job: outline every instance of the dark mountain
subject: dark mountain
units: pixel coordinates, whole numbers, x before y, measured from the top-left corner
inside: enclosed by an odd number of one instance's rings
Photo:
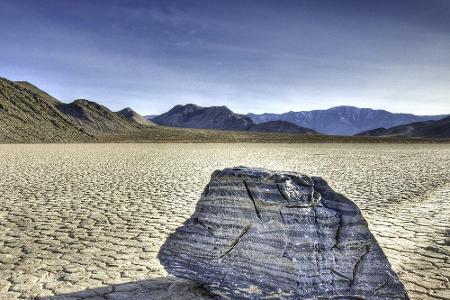
[[[256,124],[252,127],[251,126],[250,131],[261,132],[268,132],[287,133],[310,134],[317,134],[317,132],[311,129],[299,126],[295,124],[285,121],[271,121],[267,122]]]
[[[148,126],[154,126],[155,124],[149,120],[137,113],[132,109],[128,107],[116,113],[131,122],[134,122],[141,125]]]
[[[300,126],[312,129],[326,134],[341,135],[350,135],[367,130],[383,127],[388,128],[399,125],[415,122],[430,120],[439,120],[447,115],[425,116],[419,116],[411,114],[392,113],[384,110],[375,110],[367,108],[360,108],[349,106],[339,106],[324,110],[320,110],[293,112],[289,112],[281,114],[247,114],[255,123],[259,123],[276,120],[281,120],[290,122]]]
[[[83,141],[92,140],[95,138],[90,134],[81,126],[73,121],[57,109],[56,104],[60,102],[32,85],[24,82],[16,83],[0,77],[0,142],[52,142]]]
[[[234,113],[231,110],[224,106],[201,107],[193,104],[188,104],[186,105],[177,105],[167,112],[152,119],[153,122],[159,125],[176,127],[209,129],[242,131],[250,129],[255,123],[247,116]]]
[[[135,131],[142,126],[118,114],[113,112],[104,106],[92,101],[84,99],[79,99],[69,104],[58,104],[57,107],[59,111],[66,115],[69,119],[83,127],[88,131],[94,134],[99,133],[119,133]]]
[[[450,117],[446,117],[440,120],[433,120],[421,122],[416,122],[408,124],[392,127],[387,129],[383,128],[379,128],[372,130],[366,131],[356,134],[356,136],[374,136],[397,137],[410,137],[433,138],[450,138]]]

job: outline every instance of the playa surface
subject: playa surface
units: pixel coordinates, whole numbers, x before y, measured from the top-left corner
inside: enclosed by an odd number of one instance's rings
[[[191,214],[210,175],[216,169],[241,165],[293,171],[323,177],[335,191],[342,193],[359,205],[372,231],[413,299],[450,299],[450,146],[425,144],[399,145],[393,144],[85,144],[46,145],[0,145],[0,299],[28,299],[39,296],[45,299],[78,299],[82,298],[103,299],[190,299],[203,297],[202,290],[191,283],[170,278],[155,257],[165,238]]]

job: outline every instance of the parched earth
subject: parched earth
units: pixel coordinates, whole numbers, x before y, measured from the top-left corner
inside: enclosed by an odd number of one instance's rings
[[[160,246],[168,235],[190,215],[213,170],[240,165],[295,171],[325,178],[333,189],[344,194],[358,204],[369,223],[370,228],[383,248],[395,270],[406,286],[411,299],[450,299],[450,145],[297,144],[63,144],[59,145],[0,145],[0,299],[145,299],[207,299],[202,289],[192,283],[168,277],[156,258]]]

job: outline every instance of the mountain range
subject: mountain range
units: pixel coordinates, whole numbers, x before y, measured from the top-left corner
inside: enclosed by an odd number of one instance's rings
[[[379,128],[366,131],[356,134],[356,136],[370,136],[393,137],[410,137],[419,138],[423,137],[430,138],[450,138],[450,117],[446,117],[439,120],[432,120],[421,122],[417,122],[401,125],[395,126],[387,129],[385,128]]]
[[[400,113],[392,113],[385,110],[376,110],[368,108],[360,108],[349,106],[338,106],[329,109],[323,110],[302,111],[296,112],[291,111],[286,113],[278,114],[267,113],[263,114],[246,114],[256,123],[260,123],[269,121],[280,120],[287,121],[303,127],[310,128],[321,133],[333,135],[352,135],[375,128],[388,128],[399,125],[408,123],[442,119],[445,115],[438,115],[424,116]]]
[[[78,99],[70,103],[64,103],[26,81],[11,81],[0,77],[0,142],[75,142],[109,140],[117,141],[164,140],[178,141],[214,140],[247,141],[281,140],[285,141],[300,140],[298,136],[310,136],[309,140],[324,140],[323,134],[342,134],[362,136],[364,140],[371,136],[445,138],[450,138],[450,117],[440,116],[419,116],[408,114],[396,114],[381,110],[363,109],[345,106],[322,110],[306,112],[291,112],[284,114],[252,114],[244,115],[235,113],[225,106],[202,107],[194,104],[177,105],[165,113],[150,118],[142,116],[129,107],[115,112],[104,106],[86,99]],[[256,134],[258,132],[268,132],[272,135]],[[202,129],[211,129],[216,131],[206,131]],[[193,130],[181,128],[197,128]],[[171,127],[182,127],[177,129]]]
[[[16,141],[37,142],[56,142],[89,141],[94,140],[102,134],[119,133],[127,133],[137,131],[146,126],[152,125],[144,125],[134,118],[125,115],[124,111],[118,112],[113,112],[107,108],[94,102],[83,99],[76,100],[70,104],[63,103],[28,82],[14,82],[0,77],[0,141],[12,142]]]
[[[219,106],[203,107],[193,104],[188,104],[184,105],[177,105],[167,112],[152,118],[152,122],[164,126],[188,128],[240,131],[265,132],[289,133],[308,134],[318,134],[313,130],[302,127],[292,123],[284,121],[272,121],[255,124],[252,119],[245,115],[237,114],[233,112],[225,106]]]

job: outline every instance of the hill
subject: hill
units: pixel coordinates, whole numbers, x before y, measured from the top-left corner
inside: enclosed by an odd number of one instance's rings
[[[317,132],[311,129],[299,126],[295,124],[285,121],[270,121],[268,122],[260,123],[255,125],[249,129],[250,131],[259,132],[269,132],[286,133],[309,134],[317,134]]]
[[[5,142],[68,142],[76,140],[81,141],[86,141],[93,140],[94,136],[90,134],[81,126],[75,123],[57,109],[55,105],[58,101],[44,92],[29,84],[25,83],[16,83],[0,77],[0,141]]]
[[[394,137],[437,138],[450,138],[450,117],[447,117],[440,120],[433,121],[435,120],[420,122],[416,122],[408,124],[402,125],[397,126],[386,129],[387,128],[379,128],[372,130],[366,131],[356,134],[356,136],[373,136]]]
[[[281,114],[247,114],[255,123],[260,123],[269,121],[280,120],[287,121],[303,127],[309,128],[322,133],[334,135],[352,135],[364,131],[380,127],[387,128],[407,123],[431,120],[439,120],[447,115],[425,116],[419,116],[411,114],[396,113],[392,113],[385,110],[376,110],[368,108],[360,108],[349,106],[339,106],[324,110],[320,110],[293,112],[293,111]]]
[[[130,122],[134,122],[141,125],[148,126],[154,126],[155,124],[148,119],[135,112],[134,110],[128,107],[124,109],[117,112],[117,114],[130,121]]]
[[[116,133],[128,132],[138,130],[142,125],[128,119],[118,114],[113,112],[106,107],[95,102],[84,99],[79,99],[69,104],[62,104],[57,105],[57,109],[74,122],[83,127],[89,132],[93,134]]]
[[[177,105],[167,112],[161,115],[155,117],[151,120],[157,124],[166,126],[188,128],[210,129],[221,130],[246,131],[252,127],[254,123],[249,117],[237,114],[233,112],[225,106],[219,106],[203,107],[192,104],[188,104],[186,105]]]

